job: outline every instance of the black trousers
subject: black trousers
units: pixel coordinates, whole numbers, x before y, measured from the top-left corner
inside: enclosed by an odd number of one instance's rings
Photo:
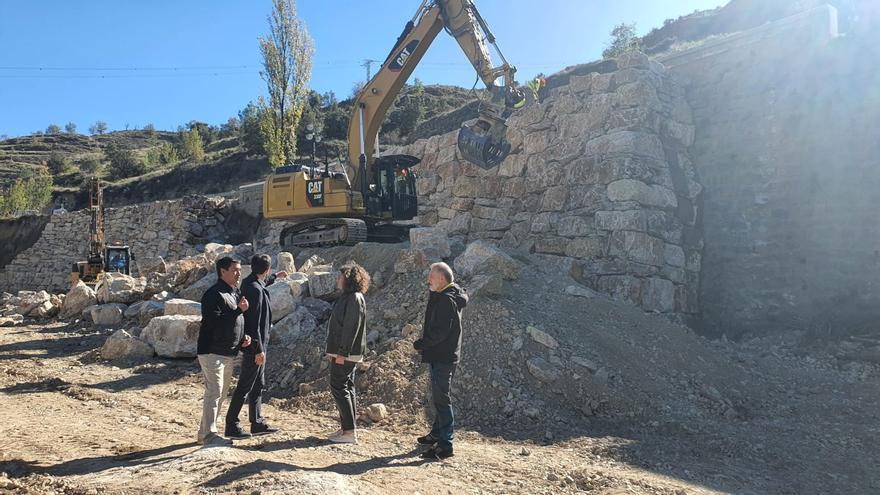
[[[255,355],[246,353],[242,357],[241,375],[232,396],[226,418],[226,426],[239,425],[239,414],[247,397],[249,407],[248,414],[251,424],[263,423],[264,419],[261,413],[262,393],[265,387],[265,364],[257,365],[255,361]]]
[[[454,414],[451,402],[450,392],[451,384],[457,365],[444,363],[429,363],[429,372],[431,389],[435,411],[435,418],[432,424],[431,435],[438,440],[438,445],[443,448],[451,448],[454,434]]]
[[[331,363],[330,370],[330,388],[338,409],[343,430],[355,430],[356,406],[355,377],[356,363],[347,361],[343,364]]]

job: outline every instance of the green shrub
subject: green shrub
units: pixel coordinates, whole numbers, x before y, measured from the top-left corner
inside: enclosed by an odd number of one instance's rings
[[[640,50],[639,39],[636,35],[636,27],[635,23],[629,24],[622,23],[614,27],[611,33],[612,38],[610,44],[603,52],[603,58],[616,58],[628,52]]]
[[[46,207],[51,199],[52,185],[52,179],[45,172],[25,178],[18,178],[13,185],[4,190],[0,190],[0,216],[5,217],[28,210],[41,210]]]
[[[66,173],[71,170],[71,164],[69,158],[58,152],[53,152],[50,156],[46,163],[47,167],[52,175],[58,175]]]
[[[147,168],[143,161],[137,159],[133,151],[125,148],[116,143],[112,142],[106,146],[105,153],[109,162],[108,169],[109,177],[114,180],[137,176],[146,173]]]

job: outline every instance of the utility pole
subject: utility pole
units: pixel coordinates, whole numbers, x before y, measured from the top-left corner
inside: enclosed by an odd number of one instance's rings
[[[371,67],[373,63],[380,63],[380,61],[371,59],[364,59],[363,64],[362,62],[361,66],[366,68],[366,83],[367,81],[368,83],[371,78]]]

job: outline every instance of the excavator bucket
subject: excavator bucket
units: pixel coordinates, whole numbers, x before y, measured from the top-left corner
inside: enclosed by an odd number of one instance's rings
[[[504,125],[495,123],[490,133],[490,124],[484,120],[479,120],[470,126],[464,124],[459,130],[457,142],[459,151],[464,159],[484,169],[490,169],[500,164],[510,152],[512,146],[503,138],[505,129],[498,129]]]

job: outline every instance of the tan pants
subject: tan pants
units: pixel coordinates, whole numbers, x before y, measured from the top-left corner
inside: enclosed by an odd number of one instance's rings
[[[202,354],[197,357],[202,370],[205,382],[205,390],[201,423],[197,439],[201,443],[205,441],[210,437],[218,434],[217,419],[224,399],[227,395],[231,382],[233,367],[233,357],[224,356],[215,354]]]

